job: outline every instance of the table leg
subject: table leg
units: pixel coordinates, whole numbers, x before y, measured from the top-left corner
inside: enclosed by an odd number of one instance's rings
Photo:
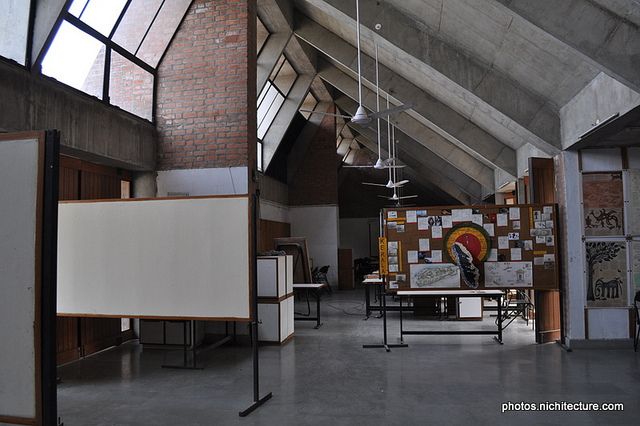
[[[502,296],[498,296],[498,312],[497,310],[498,317],[498,334],[497,341],[501,344],[503,344],[502,337]]]
[[[370,316],[371,311],[370,296],[370,285],[366,284],[365,285],[365,299],[366,313],[365,320],[367,320]]]
[[[320,291],[318,290],[314,293],[316,293],[316,305],[317,311],[317,324],[315,328],[316,329],[317,329],[321,326],[320,315],[321,317],[320,300]]]
[[[404,343],[403,338],[403,297],[401,296],[399,296],[399,303],[400,323],[400,342],[401,344]],[[414,306],[415,308],[415,303]]]

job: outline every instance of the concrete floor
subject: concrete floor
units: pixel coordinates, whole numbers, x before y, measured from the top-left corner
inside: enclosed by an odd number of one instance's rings
[[[569,354],[555,344],[537,345],[533,343],[533,332],[520,320],[506,329],[503,346],[496,344],[490,336],[406,336],[407,348],[395,349],[388,353],[380,349],[363,349],[362,344],[380,342],[382,320],[373,318],[363,322],[361,292],[337,292],[323,303],[324,326],[316,331],[311,323],[297,322],[295,339],[284,347],[270,346],[261,348],[261,385],[263,392],[273,391],[272,400],[245,419],[237,415],[252,399],[251,353],[248,345],[225,346],[206,353],[199,359],[206,369],[198,371],[160,369],[161,364],[181,361],[179,353],[143,349],[136,343],[130,343],[60,368],[59,413],[66,426],[121,425],[364,425],[495,424],[538,425],[574,424],[587,425],[640,425],[640,354],[631,350],[577,350]],[[625,404],[625,412],[501,412],[501,404],[508,401],[517,402],[566,401],[571,402],[621,402]],[[470,323],[409,320],[407,326],[414,328],[492,327],[492,319],[487,318],[483,323]],[[389,314],[390,341],[397,341],[397,314]]]

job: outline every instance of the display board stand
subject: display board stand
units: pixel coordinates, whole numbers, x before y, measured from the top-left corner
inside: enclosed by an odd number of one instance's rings
[[[387,323],[387,319],[386,312],[387,314],[386,300],[387,292],[386,294],[385,284],[384,280],[380,284],[383,288],[381,294],[381,299],[382,307],[381,307],[383,323],[383,344],[369,344],[363,345],[363,348],[368,349],[380,348],[384,348],[386,352],[390,352],[391,348],[399,348],[408,347],[408,345],[403,343],[393,344],[388,343]]]
[[[252,349],[253,367],[253,403],[247,408],[239,413],[240,418],[247,416],[272,398],[271,391],[261,398],[260,396],[259,375],[259,350],[258,327],[259,320],[258,317],[258,300],[257,263],[257,258],[253,252],[252,267],[253,271],[251,281],[252,287],[252,307],[250,327]],[[252,198],[253,204],[252,208],[253,242],[253,248],[258,248],[257,234],[257,225],[259,216],[258,212],[259,200],[259,189]]]

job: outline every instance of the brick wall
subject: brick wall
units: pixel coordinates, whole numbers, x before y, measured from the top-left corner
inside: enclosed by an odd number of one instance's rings
[[[157,102],[157,125],[159,133],[158,166],[159,170],[194,168],[225,167],[252,165],[255,161],[256,139],[256,115],[255,0],[195,0],[159,68]]]
[[[338,167],[340,159],[336,152],[336,127],[335,118],[331,116],[325,116],[312,140],[304,158],[289,187],[289,202],[290,206],[309,205],[338,204]],[[333,106],[328,109],[328,112],[335,112]]]

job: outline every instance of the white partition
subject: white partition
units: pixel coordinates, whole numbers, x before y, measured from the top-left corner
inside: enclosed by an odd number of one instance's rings
[[[38,373],[37,362],[39,337],[35,333],[38,327],[38,301],[40,285],[40,220],[42,207],[39,200],[42,178],[40,174],[42,154],[40,142],[37,136],[24,139],[7,140],[0,135],[0,341],[3,345],[0,349],[0,425],[4,422],[30,421],[35,423],[37,415],[36,401]]]
[[[204,197],[118,201],[64,202],[59,207],[58,240],[58,313],[62,315],[179,319],[250,320],[249,249],[249,204],[247,196],[230,197]]]

